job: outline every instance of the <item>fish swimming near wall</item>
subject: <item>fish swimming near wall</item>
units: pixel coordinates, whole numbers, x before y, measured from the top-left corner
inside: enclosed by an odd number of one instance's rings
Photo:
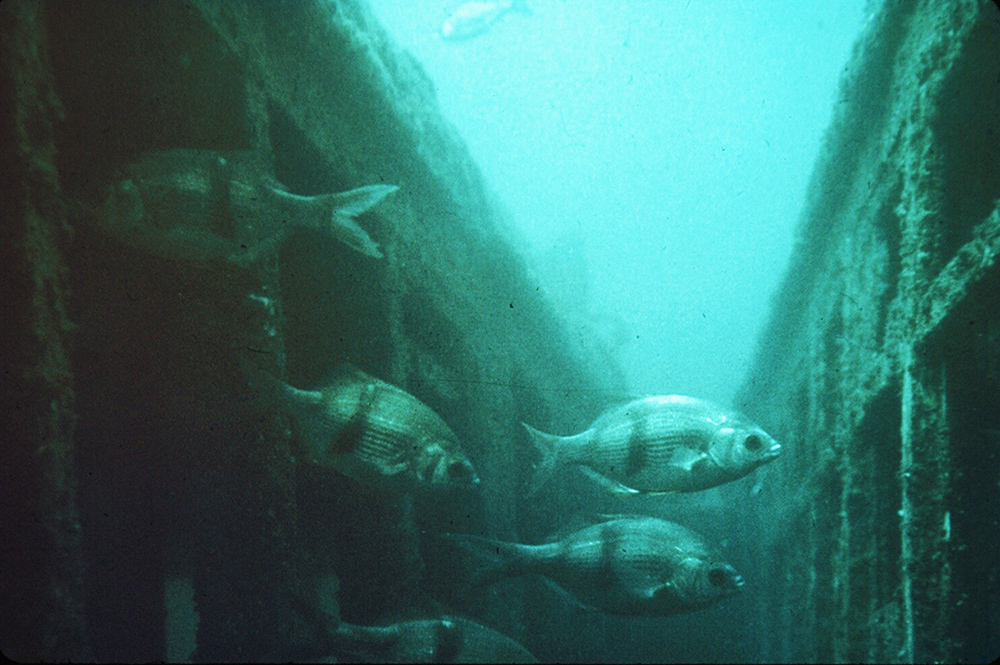
[[[699,535],[677,524],[656,518],[636,516],[603,516],[597,523],[574,532],[554,542],[536,545],[501,542],[469,535],[450,534],[446,537],[480,553],[483,558],[491,561],[477,576],[476,585],[483,586],[510,577],[528,574],[541,574],[572,595],[583,608],[621,615],[662,616],[689,612],[704,608],[738,592],[745,582],[731,565],[718,559]]]
[[[104,229],[125,242],[167,258],[197,261],[221,259],[243,266],[252,264],[276,249],[290,230],[297,227],[317,230],[330,235],[360,253],[373,258],[382,258],[377,245],[355,219],[399,188],[393,185],[376,184],[338,193],[302,196],[288,192],[256,161],[252,153],[177,149],[148,154],[125,168],[109,189],[103,212],[97,215]]]
[[[270,376],[249,372],[252,384],[265,387],[289,415],[295,426],[307,460],[316,465],[332,469],[361,482],[378,487],[403,491],[476,487],[479,483],[478,475],[463,450],[456,435],[436,413],[409,393],[350,366],[344,366],[332,381],[316,390],[302,390]]]
[[[632,401],[604,413],[585,431],[576,435],[563,437],[544,433],[524,424],[541,455],[530,490],[534,493],[547,481],[557,464],[577,464],[612,491],[627,494],[699,491],[741,478],[759,466],[775,459],[779,454],[781,446],[761,428],[740,414],[699,399],[676,395],[648,397]]]
[[[493,1],[473,1],[462,4],[441,26],[440,33],[443,39],[454,41],[467,39],[484,33],[492,27],[497,21],[510,12],[515,11],[523,13],[531,13],[524,0],[497,0]]]
[[[340,662],[423,663],[537,663],[538,659],[523,646],[506,635],[469,619],[452,616],[401,621],[387,625],[367,626],[338,621],[300,594],[292,593],[288,599],[301,618],[313,628],[311,636],[304,635],[286,645],[286,651],[274,654],[266,662],[285,662],[320,661],[333,656]]]
[[[362,626],[342,622],[337,626],[331,641],[337,655],[352,662],[424,663],[538,663],[537,659],[525,647],[499,632],[470,620],[457,617],[444,617],[439,619],[422,619],[405,621],[384,626]]]

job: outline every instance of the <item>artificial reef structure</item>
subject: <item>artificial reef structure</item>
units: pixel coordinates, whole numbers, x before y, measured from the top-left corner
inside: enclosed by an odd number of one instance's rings
[[[751,411],[794,451],[764,470],[753,535],[760,548],[757,561],[771,583],[756,600],[752,630],[761,637],[759,659],[764,662],[984,662],[1000,655],[1000,553],[994,544],[1000,536],[1000,173],[1000,88],[997,84],[1000,43],[1000,12],[993,2],[883,3],[855,47],[823,153],[815,168],[789,272],[774,301],[771,319],[737,405]]]
[[[0,644],[12,659],[127,661],[175,660],[242,661],[286,658],[304,627],[289,597],[308,597],[331,618],[362,624],[440,614],[443,609],[425,589],[420,533],[488,520],[498,534],[513,534],[519,519],[516,500],[531,465],[520,422],[587,416],[623,387],[606,351],[569,327],[552,307],[462,142],[439,113],[432,85],[413,58],[393,45],[363,2],[28,2],[0,6],[2,56],[0,176],[4,289],[2,530],[9,544],[0,555]],[[386,182],[400,190],[360,221],[385,256],[376,261],[321,235],[292,231],[275,255],[249,270],[222,260],[196,263],[150,253],[101,232],[100,218],[114,174],[146,153],[176,149],[251,153],[290,193],[303,196]],[[422,500],[381,494],[345,479],[331,484],[303,466],[293,450],[287,416],[254,406],[242,367],[249,357],[257,370],[310,386],[344,360],[409,391],[447,420],[485,481],[479,496]],[[518,636],[518,597],[512,594],[486,608],[492,624]],[[232,230],[243,222],[223,205],[218,214]]]

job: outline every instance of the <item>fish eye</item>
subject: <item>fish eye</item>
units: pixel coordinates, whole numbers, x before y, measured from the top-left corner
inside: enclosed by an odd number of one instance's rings
[[[708,574],[708,579],[711,585],[717,587],[722,587],[727,584],[729,577],[724,569],[720,568],[712,568]]]
[[[754,452],[760,449],[764,445],[760,437],[756,435],[749,435],[744,441],[744,447],[749,451]]]

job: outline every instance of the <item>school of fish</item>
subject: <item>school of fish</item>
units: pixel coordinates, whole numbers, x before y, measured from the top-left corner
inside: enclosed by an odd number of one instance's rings
[[[356,221],[399,187],[372,183],[341,192],[307,196],[289,193],[251,153],[177,149],[150,153],[122,169],[109,186],[97,226],[125,243],[158,256],[196,264],[221,260],[249,270],[277,249],[293,227],[327,234],[355,252],[375,259],[384,258],[376,242]],[[643,515],[595,516],[588,525],[535,545],[500,541],[469,534],[440,534],[467,552],[480,566],[473,587],[481,588],[511,577],[536,575],[555,585],[585,609],[626,616],[665,616],[701,610],[741,591],[745,579],[698,534],[676,523]],[[309,388],[295,387],[277,377],[247,369],[247,384],[267,408],[286,413],[292,423],[299,459],[335,477],[345,476],[388,495],[477,490],[482,482],[458,436],[437,413],[408,392],[345,363],[325,383]],[[760,466],[777,459],[782,448],[766,431],[741,414],[700,399],[675,394],[640,398],[604,411],[586,430],[567,437],[549,434],[523,423],[539,457],[527,496],[540,491],[560,466],[579,466],[612,495],[642,495],[700,491],[742,478]],[[465,618],[448,616],[404,621],[382,626],[362,626],[341,622],[320,628],[325,637],[308,657],[328,656],[376,662],[538,662],[523,646],[496,631]],[[523,1],[466,2],[440,28],[445,39],[463,39],[484,32],[509,11],[528,11]]]

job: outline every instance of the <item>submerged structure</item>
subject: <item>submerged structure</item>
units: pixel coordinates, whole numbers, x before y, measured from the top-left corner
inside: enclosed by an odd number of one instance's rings
[[[4,287],[3,390],[0,394],[0,530],[0,648],[14,660],[239,661],[315,658],[315,625],[445,625],[462,595],[426,534],[488,528],[494,537],[539,539],[579,502],[576,488],[560,485],[545,505],[523,499],[535,454],[521,421],[574,432],[626,393],[609,350],[576,333],[549,302],[464,146],[437,110],[432,84],[415,61],[390,41],[362,0],[87,2],[15,1],[0,4],[0,264]],[[783,444],[782,456],[744,482],[711,490],[719,505],[739,506],[739,518],[706,525],[747,579],[745,593],[710,616],[673,617],[664,636],[640,620],[554,612],[548,598],[516,585],[458,609],[546,658],[699,660],[901,662],[993,659],[1000,651],[1000,493],[1000,208],[1000,100],[996,56],[1000,49],[1000,10],[975,0],[949,5],[926,1],[883,4],[856,47],[804,212],[799,244],[751,373],[735,404]],[[131,245],[100,230],[108,189],[123,169],[152,153],[174,150],[249,153],[291,196],[310,197],[380,185],[400,188],[356,222],[378,245],[379,260],[308,228],[287,231],[278,250],[246,266],[225,260],[190,261]],[[421,497],[381,491],[306,463],[295,449],[288,416],[253,397],[245,366],[300,386],[316,386],[345,361],[421,400],[454,430],[483,483],[479,494]],[[210,204],[213,233],[237,239],[243,220],[224,199]],[[659,651],[637,653],[654,633]]]
[[[762,661],[835,662],[987,662],[1000,654],[1000,505],[1000,92],[997,84],[1000,13],[992,3],[885,3],[856,47],[825,150],[815,170],[790,271],[773,304],[773,316],[737,405],[762,415],[762,424],[788,444],[788,454],[765,470],[753,532],[761,550],[754,556],[770,581],[753,614]]]
[[[438,112],[432,85],[417,63],[391,43],[362,1],[308,2],[4,3],[0,10],[2,45],[2,257],[4,284],[2,527],[9,546],[0,555],[0,645],[16,660],[205,661],[289,660],[308,625],[289,598],[307,598],[331,617],[361,625],[440,616],[446,611],[425,589],[420,533],[486,521],[512,538],[519,518],[515,502],[530,466],[520,421],[584,417],[620,391],[622,382],[604,353],[572,338],[513,242],[500,206],[492,200],[464,146]],[[292,229],[273,256],[244,266],[221,260],[186,261],[175,252],[152,252],[103,232],[104,201],[119,172],[149,154],[180,149],[250,155],[292,195],[311,196],[386,183],[400,190],[357,220],[384,255],[373,259],[322,233]],[[459,436],[484,483],[475,497],[423,499],[384,493],[304,464],[291,445],[288,417],[254,403],[243,365],[302,386],[314,386],[345,360],[409,392],[438,413]],[[209,205],[213,235],[240,238],[241,209],[225,200]],[[513,595],[489,610],[490,625],[518,638],[518,601]]]

